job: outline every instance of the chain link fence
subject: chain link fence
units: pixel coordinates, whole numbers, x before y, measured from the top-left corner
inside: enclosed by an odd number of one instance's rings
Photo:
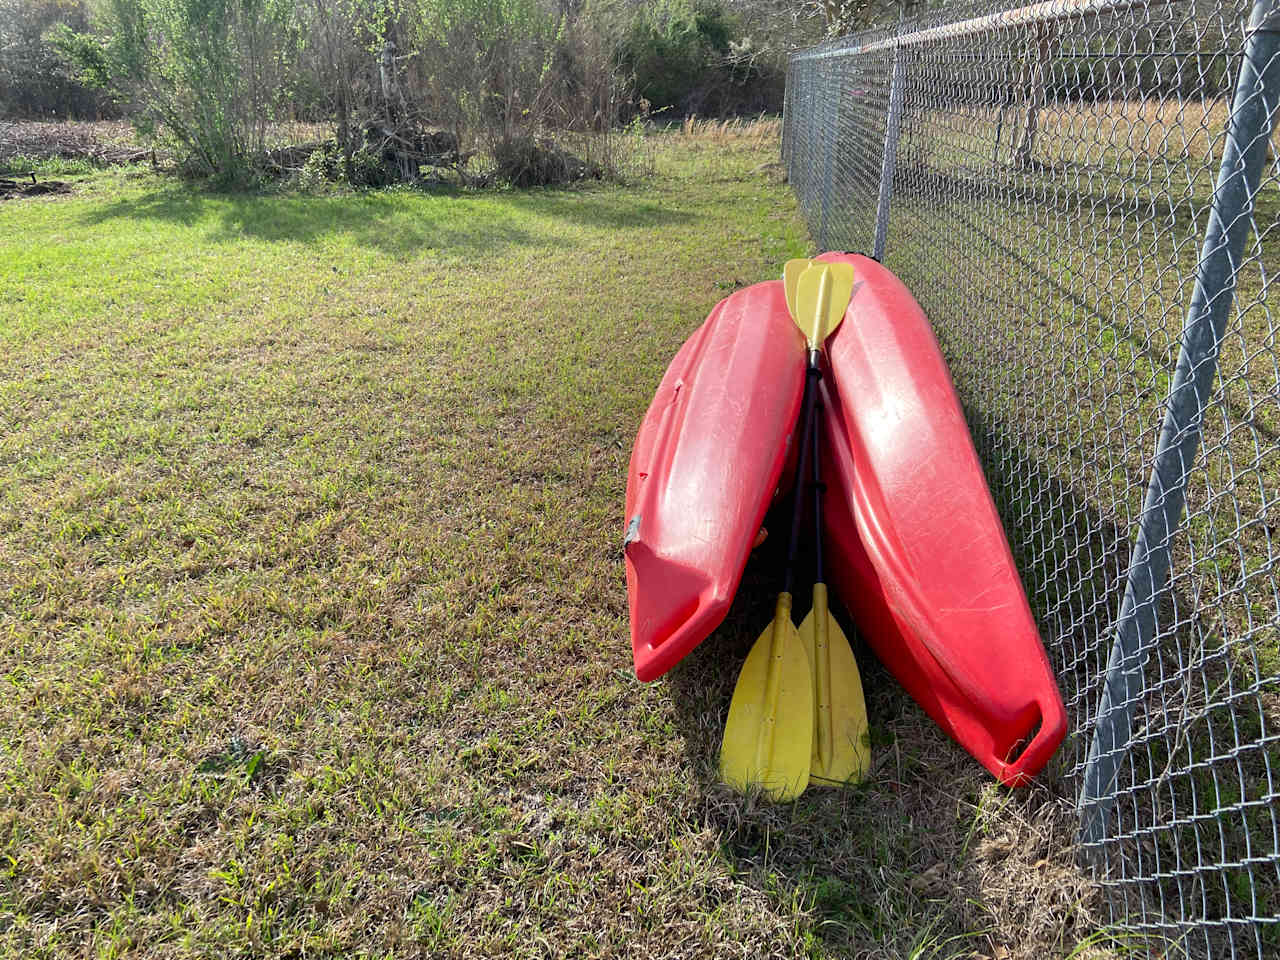
[[[1270,301],[1280,267],[1280,170],[1271,143],[1280,95],[1280,0],[1235,6],[1214,2],[1055,0],[1021,7],[955,8],[801,51],[789,63],[782,148],[789,176],[818,247],[872,253],[902,277],[930,315],[951,368],[1073,721],[1055,778],[1079,800],[1081,849],[1106,893],[1111,923],[1151,951],[1171,955],[1280,957],[1280,569],[1280,329]]]

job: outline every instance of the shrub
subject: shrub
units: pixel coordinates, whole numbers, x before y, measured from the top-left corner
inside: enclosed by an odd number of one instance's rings
[[[165,140],[189,171],[234,181],[249,175],[264,150],[267,126],[276,116],[284,98],[284,78],[297,43],[290,0],[106,0],[103,8],[105,37],[65,31],[58,40],[60,48],[80,65],[86,78],[105,87],[131,106],[131,117],[142,133]]]
[[[747,33],[742,16],[716,0],[664,0],[637,8],[620,33],[619,58],[624,68],[635,77],[636,92],[656,110],[670,109],[679,114],[722,115],[780,109],[785,69],[785,45],[762,33],[760,43]],[[753,26],[760,33],[760,22]]]
[[[732,29],[726,13],[716,5],[691,6],[686,0],[664,0],[658,3],[641,7],[625,30],[620,47],[620,60],[634,74],[637,92],[656,109],[673,108],[682,111],[698,108],[695,101],[704,96],[708,88],[721,82],[720,68],[728,52]]]
[[[605,172],[600,164],[585,160],[564,149],[549,139],[525,135],[520,135],[494,143],[495,177],[518,188],[563,184],[588,179],[601,179]]]
[[[75,67],[61,56],[53,40],[60,27],[84,31],[88,26],[88,12],[85,0],[0,0],[0,114],[21,118],[99,119],[116,115],[112,104],[104,94],[82,82]]]

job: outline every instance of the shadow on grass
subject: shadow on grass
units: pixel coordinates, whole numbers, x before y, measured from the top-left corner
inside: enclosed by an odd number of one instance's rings
[[[170,184],[137,197],[101,204],[83,216],[82,221],[93,226],[122,220],[155,221],[207,230],[215,242],[232,243],[248,240],[313,243],[338,238],[400,259],[432,249],[469,254],[491,254],[509,248],[571,248],[578,245],[595,247],[595,238],[573,238],[559,228],[565,221],[592,230],[625,230],[677,226],[695,221],[693,214],[668,208],[620,188],[536,189],[520,192],[465,193],[460,191],[373,191],[337,196],[309,196],[297,194],[218,193],[192,185]]]
[[[1129,547],[1125,531],[1098,513],[1082,495],[1017,449],[1003,428],[971,419],[994,498],[1010,537],[1029,596],[1040,599],[1036,611],[1071,717],[1071,739],[1031,789],[1013,791],[998,787],[983,769],[929,720],[852,631],[848,630],[861,669],[872,731],[874,769],[867,783],[846,791],[811,789],[793,805],[777,806],[735,796],[718,782],[719,740],[736,676],[749,648],[770,620],[781,579],[788,515],[771,515],[766,525],[774,534],[753,556],[727,620],[669,679],[691,767],[702,785],[706,826],[722,838],[722,853],[738,873],[780,901],[801,901],[812,919],[808,934],[833,951],[875,956],[964,956],[1009,950],[1015,957],[1060,956],[1107,925],[1140,915],[1150,922],[1182,903],[1200,904],[1210,921],[1231,913],[1224,884],[1247,883],[1264,895],[1270,884],[1262,875],[1154,877],[1156,862],[1172,863],[1211,850],[1222,818],[1186,826],[1185,815],[1214,785],[1170,752],[1174,726],[1213,724],[1219,737],[1235,719],[1175,715],[1172,690],[1153,686],[1144,709],[1155,729],[1132,755],[1125,776],[1157,787],[1136,794],[1120,828],[1132,839],[1109,841],[1102,855],[1115,877],[1147,876],[1102,893],[1077,856],[1073,768],[1088,750],[1089,727]],[[1223,931],[1191,934],[1178,946],[1192,957],[1221,944]],[[1242,823],[1222,853],[1231,862],[1265,824]],[[808,606],[806,586],[797,589],[797,619]],[[1116,947],[1133,949],[1135,934],[1117,934]],[[1177,830],[1168,805],[1182,811],[1183,827]],[[1252,777],[1246,791],[1265,790],[1265,780]],[[1168,641],[1171,649],[1191,642],[1180,635]],[[811,583],[811,571],[800,570],[797,584]],[[1034,509],[1026,507],[1028,488],[1036,492]],[[853,623],[842,609],[837,614],[847,628]]]

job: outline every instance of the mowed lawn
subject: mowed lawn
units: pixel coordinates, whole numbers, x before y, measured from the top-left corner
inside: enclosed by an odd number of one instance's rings
[[[715,782],[716,750],[732,684],[749,643],[769,619],[777,583],[767,557],[754,562],[730,622],[666,680],[642,686],[632,674],[621,546],[625,474],[633,435],[669,358],[716,302],[737,286],[777,276],[785,259],[812,251],[778,167],[776,129],[658,138],[658,174],[634,184],[486,194],[218,195],[145,172],[100,173],[76,180],[73,196],[0,205],[0,954],[15,957],[339,956],[478,957],[1050,956],[1068,953],[1090,933],[1094,895],[1072,866],[1070,803],[1056,799],[1054,774],[1032,792],[1004,792],[940,734],[863,652],[877,761],[871,784],[853,791],[815,791],[781,809],[735,797]]]

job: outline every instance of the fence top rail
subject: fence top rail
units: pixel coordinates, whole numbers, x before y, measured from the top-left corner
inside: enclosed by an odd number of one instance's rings
[[[1164,6],[1172,0],[1042,0],[1036,3],[944,24],[885,35],[880,31],[880,38],[863,43],[855,42],[858,35],[836,39],[795,53],[790,57],[793,62],[811,61],[869,53],[904,46],[957,38],[1013,27],[1035,24],[1043,24],[1095,14],[1124,12],[1131,9]]]

